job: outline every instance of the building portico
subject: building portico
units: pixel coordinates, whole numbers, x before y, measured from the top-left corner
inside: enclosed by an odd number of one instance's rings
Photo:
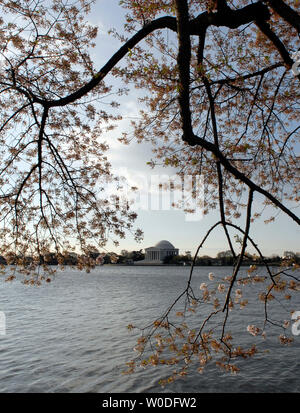
[[[145,248],[145,262],[150,262],[163,263],[164,258],[171,255],[174,256],[178,255],[179,251],[179,250],[172,245],[169,241],[163,240],[159,242],[155,245],[155,246],[147,248]]]

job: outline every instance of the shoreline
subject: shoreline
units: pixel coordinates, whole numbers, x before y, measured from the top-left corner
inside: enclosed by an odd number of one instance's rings
[[[155,266],[168,267],[191,267],[190,263],[186,265],[177,264],[173,264],[153,263],[142,263],[138,264],[138,262],[136,262],[132,264],[121,263],[111,264],[104,264],[100,266],[124,266],[129,267],[146,266],[153,267],[151,266],[157,267]],[[225,265],[213,264],[209,265],[196,265],[193,267],[232,267],[232,265]],[[247,267],[251,265],[260,266],[265,266],[265,264],[263,263],[244,263],[246,264],[241,264],[242,267]],[[276,263],[268,263],[268,266],[273,267],[280,267],[280,264]]]

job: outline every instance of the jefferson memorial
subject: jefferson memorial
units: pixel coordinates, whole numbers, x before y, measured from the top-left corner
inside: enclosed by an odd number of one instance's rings
[[[166,240],[161,240],[163,241],[158,242],[155,246],[147,248],[145,248],[145,258],[144,262],[155,263],[163,263],[164,258],[171,255],[174,256],[178,255],[180,249],[176,249],[170,242]]]

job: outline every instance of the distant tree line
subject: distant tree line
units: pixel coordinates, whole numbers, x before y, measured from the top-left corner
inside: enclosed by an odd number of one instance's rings
[[[116,254],[115,252],[108,252],[104,254],[97,251],[93,251],[85,258],[95,262],[98,264],[134,264],[134,262],[145,260],[145,254],[140,250],[136,250],[132,251],[122,250],[120,254]],[[39,264],[56,265],[78,265],[82,257],[73,252],[68,252],[63,255],[58,255],[54,253],[50,253],[44,256],[40,256]],[[206,255],[197,257],[195,264],[197,266],[212,266],[216,265],[223,266],[230,266],[234,264],[234,258],[230,250],[220,252],[214,257]],[[264,257],[264,261],[268,264],[280,265],[283,262],[290,261],[300,265],[300,253],[296,253],[291,251],[284,251],[283,256],[281,256],[274,254],[269,257]],[[174,256],[166,256],[163,263],[167,265],[192,265],[193,257],[190,251],[186,251],[185,254]],[[11,254],[7,257],[0,256],[0,265],[17,265],[20,260],[24,261],[24,257]],[[255,256],[248,254],[244,258],[243,262],[245,265],[252,264],[258,264],[260,260]],[[33,261],[33,258],[29,256],[25,258],[26,265],[30,265]]]
[[[101,253],[98,251],[93,251],[89,253],[85,260],[90,260],[102,265],[103,264],[127,264],[142,260],[146,257],[142,250],[136,251],[132,251],[122,250],[120,255],[113,252]],[[83,257],[73,252],[66,252],[65,254],[61,254],[49,253],[43,256],[41,255],[39,259],[39,264],[41,265],[45,264],[50,265],[77,265],[81,261]],[[28,266],[33,263],[34,259],[30,256],[26,257],[20,256],[14,254],[10,254],[7,258],[0,255],[0,265],[17,265],[19,261],[25,262]]]
[[[211,257],[207,255],[201,256],[196,258],[195,265],[198,266],[210,266],[212,265],[229,266],[233,265],[235,260],[230,250],[219,252],[216,257]],[[274,254],[269,257],[264,257],[264,261],[268,264],[280,265],[284,261],[291,261],[300,264],[300,253],[295,253],[291,251],[285,251],[282,257],[278,255]],[[193,259],[190,254],[182,254],[184,255],[171,256],[167,256],[164,260],[164,264],[185,265],[191,265]],[[243,259],[244,264],[257,264],[260,260],[255,256],[248,254]]]

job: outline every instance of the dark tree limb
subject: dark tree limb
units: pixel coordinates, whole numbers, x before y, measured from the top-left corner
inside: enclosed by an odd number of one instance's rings
[[[177,60],[179,75],[179,81],[178,88],[179,90],[178,97],[180,113],[183,125],[183,133],[189,136],[192,132],[192,126],[190,106],[190,71],[191,49],[191,45],[190,36],[188,32],[189,22],[188,7],[187,0],[175,0],[175,4],[177,20],[178,51]]]
[[[273,31],[270,26],[266,21],[262,20],[257,20],[256,23],[259,28],[264,35],[271,41],[276,48],[280,54],[287,67],[287,68],[291,68],[294,62],[290,56],[285,46],[278,36]]]
[[[266,21],[271,17],[267,6],[260,2],[257,2],[237,10],[233,10],[229,9],[226,13],[219,11],[216,13],[209,13],[205,12],[191,20],[187,20],[188,12],[187,6],[184,6],[185,2],[176,1],[181,18],[178,16],[185,28],[186,32],[181,34],[181,36],[194,35],[202,35],[209,26],[236,28],[241,26],[258,20],[262,21]],[[74,102],[87,94],[98,85],[115,66],[121,61],[123,57],[141,41],[154,31],[167,28],[177,33],[179,23],[175,17],[166,16],[157,19],[145,25],[115,53],[103,67],[95,75],[89,82],[70,95],[56,100],[52,100],[48,101],[39,99],[39,102],[50,107],[60,107]],[[34,95],[34,101],[38,101],[36,97]],[[29,93],[19,90],[25,94]],[[182,22],[185,18],[185,23]],[[184,13],[184,7],[186,10]]]
[[[272,9],[286,21],[296,29],[300,36],[300,17],[298,13],[291,7],[282,0],[264,0],[264,2],[268,4]]]
[[[220,162],[228,172],[229,172],[237,179],[241,181],[247,185],[251,189],[260,193],[270,200],[273,204],[284,212],[289,216],[300,226],[300,218],[293,213],[271,194],[256,184],[249,178],[244,174],[232,165],[226,157],[213,143],[206,140],[193,134],[186,139],[186,135],[184,136],[187,143],[193,146],[198,145],[211,152]]]
[[[232,253],[234,258],[236,258],[236,256],[232,243],[226,224],[225,212],[224,205],[223,182],[223,177],[221,165],[219,159],[216,163],[218,177],[219,197],[219,203],[221,219],[223,227],[228,243],[230,249]],[[214,144],[219,151],[219,143],[218,134],[217,121],[215,111],[215,103],[214,98],[212,94],[209,82],[204,74],[203,78],[203,82],[205,86],[208,97],[210,107],[211,119],[213,131],[214,139]]]
[[[226,298],[223,310],[223,313],[227,307],[228,310],[229,299],[230,299],[232,289],[234,284],[241,265],[243,261],[247,245],[248,238],[249,234],[251,219],[251,211],[253,199],[253,190],[251,189],[250,188],[249,193],[247,208],[246,222],[243,240],[241,251],[239,256],[238,261],[235,267],[230,285]]]

